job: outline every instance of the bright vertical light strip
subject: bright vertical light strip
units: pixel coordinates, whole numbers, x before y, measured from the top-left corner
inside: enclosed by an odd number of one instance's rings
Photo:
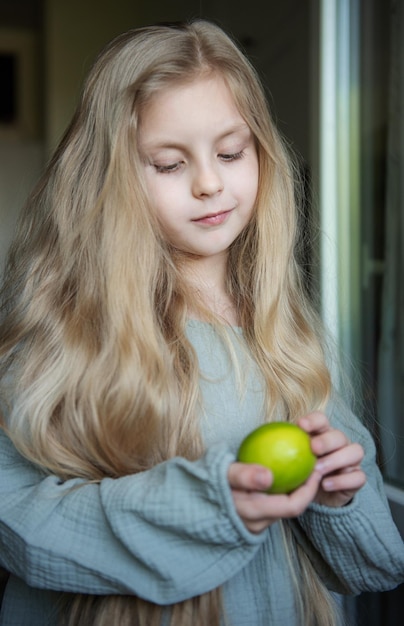
[[[319,192],[321,239],[320,251],[322,316],[327,329],[338,344],[340,339],[339,326],[338,295],[338,152],[337,86],[338,81],[337,36],[337,0],[320,0],[320,9],[320,127]]]
[[[352,0],[338,0],[337,34],[337,126],[338,130],[337,145],[338,209],[337,217],[338,227],[338,292],[339,332],[340,346],[346,355],[352,356],[351,334],[352,314],[351,291],[351,283],[352,277],[349,272],[354,269],[352,264],[351,229],[351,213],[356,208],[351,206],[351,177],[356,173],[351,171],[353,167],[351,145],[351,81],[350,62],[351,58],[350,5]]]
[[[349,132],[350,160],[349,174],[350,178],[349,212],[350,256],[350,264],[346,269],[350,290],[350,308],[349,341],[350,355],[358,367],[361,358],[361,260],[362,252],[361,219],[361,195],[360,191],[361,171],[360,137],[361,133],[361,115],[360,108],[361,100],[360,77],[360,52],[361,48],[360,35],[360,0],[350,0],[349,29],[350,34],[349,49],[349,80],[350,86],[349,95],[350,109],[349,113],[350,117]]]
[[[349,361],[357,359],[359,336],[359,254],[360,250],[359,171],[358,135],[359,131],[358,72],[359,46],[358,42],[359,26],[359,0],[320,0],[320,131],[319,188],[321,239],[321,269],[322,313],[325,324],[337,344]]]

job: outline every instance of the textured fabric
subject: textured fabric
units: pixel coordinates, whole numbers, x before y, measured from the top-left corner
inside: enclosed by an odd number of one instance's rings
[[[209,325],[193,322],[188,327],[189,336],[197,352],[202,371],[201,384],[205,407],[200,421],[207,445],[207,453],[194,463],[177,457],[146,472],[116,480],[104,479],[99,486],[74,479],[63,484],[55,476],[46,476],[22,458],[0,430],[0,564],[12,573],[5,594],[0,621],[1,626],[57,626],[58,590],[99,594],[134,594],[165,606],[223,585],[227,623],[231,626],[299,625],[294,609],[292,580],[287,566],[279,523],[259,535],[249,533],[235,511],[226,475],[242,437],[264,419],[260,377],[247,358],[238,377],[232,370],[225,348]],[[351,439],[360,441],[366,450],[365,466],[369,477],[367,484],[347,507],[336,509],[313,504],[299,519],[290,522],[297,538],[309,553],[316,568],[331,590],[342,593],[391,588],[404,580],[404,550],[403,543],[392,521],[382,489],[382,481],[374,462],[374,446],[368,433],[347,410],[334,403],[328,410],[334,425],[345,428]],[[229,342],[237,354],[241,354],[242,334],[236,329]]]

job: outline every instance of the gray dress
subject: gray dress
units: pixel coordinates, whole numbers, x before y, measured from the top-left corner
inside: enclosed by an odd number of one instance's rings
[[[254,366],[247,357],[238,375],[234,372],[225,348],[209,325],[190,321],[188,332],[199,358],[202,373],[201,386],[204,402],[201,426],[207,450],[202,458],[193,462],[180,458],[171,459],[146,472],[117,479],[106,478],[99,484],[86,484],[77,479],[63,483],[54,476],[46,476],[20,456],[4,433],[0,430],[0,564],[12,573],[5,594],[0,620],[0,626],[56,626],[59,591],[99,594],[134,594],[161,605],[168,605],[222,586],[227,622],[230,626],[300,626],[294,607],[292,578],[287,565],[279,523],[259,535],[250,533],[237,515],[227,480],[227,471],[242,437],[264,420],[262,389]],[[369,479],[348,506],[334,509],[312,503],[303,515],[292,521],[294,532],[310,556],[317,570],[330,589],[339,593],[356,594],[365,591],[390,589],[404,581],[404,545],[390,515],[380,474],[376,466],[374,444],[368,433],[354,416],[332,404],[327,411],[333,424],[345,430],[351,439],[360,442],[366,450],[364,468]],[[238,355],[243,354],[241,330],[236,329],[231,344]]]

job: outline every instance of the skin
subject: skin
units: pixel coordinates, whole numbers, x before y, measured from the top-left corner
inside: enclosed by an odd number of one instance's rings
[[[225,289],[226,266],[229,247],[249,222],[253,213],[258,187],[258,159],[253,136],[237,109],[226,85],[220,77],[211,74],[187,84],[174,86],[156,94],[148,104],[140,119],[139,143],[148,193],[164,234],[173,246],[183,254],[184,277],[203,295],[205,303],[230,324],[237,324],[237,312]],[[228,477],[236,509],[247,529],[258,534],[280,519],[295,517],[303,513],[312,501],[331,507],[345,506],[365,483],[366,477],[360,467],[364,452],[360,445],[350,442],[342,432],[332,428],[326,416],[320,412],[314,412],[298,420],[298,424],[310,435],[312,449],[318,460],[314,471],[304,485],[287,495],[269,495],[263,492],[272,484],[272,472],[259,465],[234,463],[229,466]]]
[[[301,515],[312,501],[331,507],[340,507],[350,503],[355,493],[366,483],[366,476],[359,466],[365,453],[359,444],[350,442],[343,432],[332,428],[326,415],[321,412],[313,412],[300,419],[297,423],[311,436],[311,446],[314,453],[318,458],[314,471],[306,482],[289,495],[271,495],[261,492],[272,485],[272,473],[260,465],[234,463],[229,467],[228,478],[236,508],[246,527],[253,533],[259,533],[280,519],[292,518]]]
[[[184,278],[195,287],[214,311],[231,323],[236,323],[236,312],[226,292],[225,279],[228,248],[250,221],[254,208],[258,187],[258,159],[253,135],[239,112],[223,79],[215,75],[206,75],[184,85],[176,85],[156,94],[147,105],[140,117],[139,144],[149,196],[163,231],[169,242],[182,253]]]

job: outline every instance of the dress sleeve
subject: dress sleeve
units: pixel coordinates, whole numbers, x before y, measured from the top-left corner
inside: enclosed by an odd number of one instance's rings
[[[369,433],[354,415],[346,410],[342,420],[338,415],[338,404],[332,403],[329,413],[331,423],[345,432],[351,440],[360,443],[366,452],[362,467],[367,476],[367,484],[357,492],[351,503],[344,507],[333,508],[313,503],[299,519],[294,528],[297,537],[309,555],[317,570],[331,589],[340,593],[358,594],[365,591],[384,591],[395,587],[404,581],[404,543],[392,519],[383,487],[383,480],[376,463],[375,445]]]
[[[96,594],[134,594],[161,605],[174,603],[215,588],[230,578],[251,560],[266,536],[250,534],[236,513],[227,480],[227,467],[234,459],[225,446],[212,447],[203,458],[193,462],[180,458],[174,458],[145,472],[117,479],[104,479],[98,484],[85,483],[81,480],[71,480],[63,483],[54,476],[47,476],[20,456],[4,432],[0,428],[0,564],[33,587],[54,590]]]

